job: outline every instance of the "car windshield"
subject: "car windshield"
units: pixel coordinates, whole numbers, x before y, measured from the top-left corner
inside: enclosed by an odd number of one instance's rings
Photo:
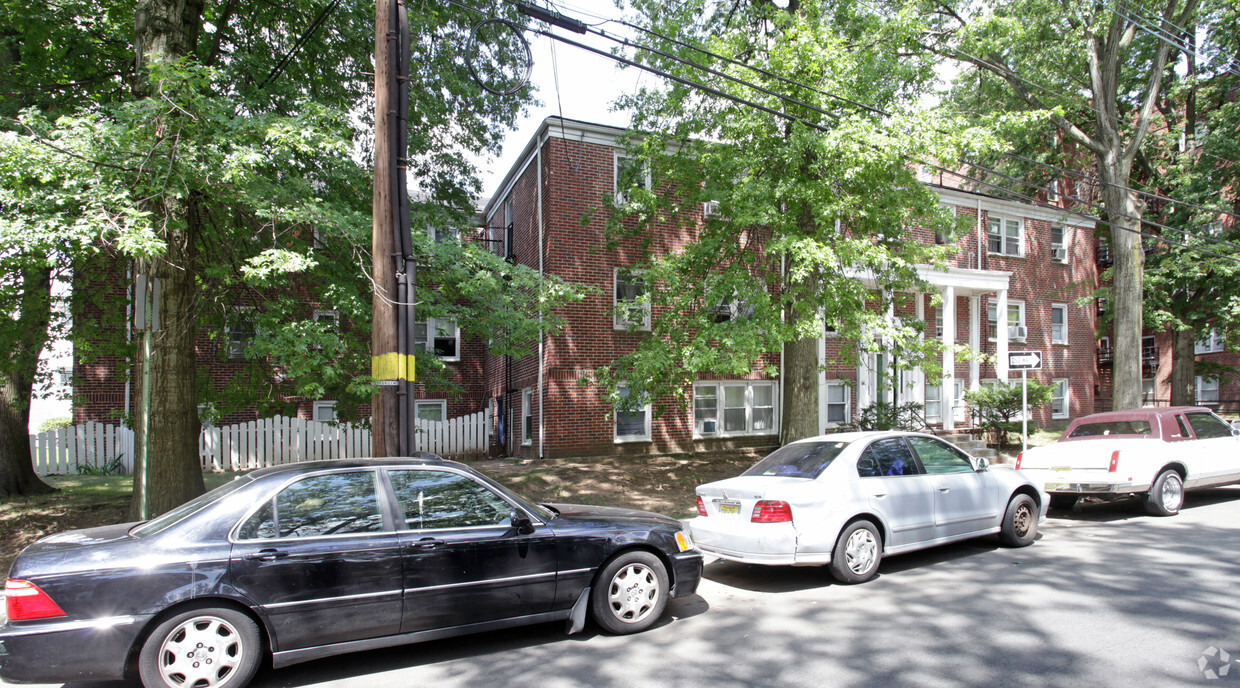
[[[250,476],[239,476],[233,480],[218,487],[154,519],[148,521],[137,526],[130,531],[130,535],[137,537],[149,536],[159,533],[245,485],[253,481]]]
[[[841,441],[812,441],[792,443],[777,450],[766,457],[742,474],[746,476],[776,476],[806,478],[810,479],[817,478],[849,443]]]
[[[1073,438],[1090,437],[1101,437],[1113,435],[1150,435],[1152,431],[1148,420],[1124,420],[1120,421],[1107,421],[1081,424],[1074,428],[1069,437]]]

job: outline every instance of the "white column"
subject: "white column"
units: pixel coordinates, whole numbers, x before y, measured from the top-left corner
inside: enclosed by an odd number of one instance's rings
[[[924,405],[925,401],[925,379],[924,370],[919,366],[913,373],[913,401]],[[925,294],[918,292],[915,295],[915,317],[920,321],[925,322]],[[919,337],[919,341],[924,340],[924,331]],[[927,324],[932,327],[934,323],[932,322]]]
[[[941,342],[944,348],[942,359],[943,373],[941,387],[943,426],[944,430],[952,430],[954,426],[954,410],[953,406],[954,398],[954,354],[952,347],[956,339],[955,334],[956,319],[955,306],[955,292],[953,286],[946,286],[942,288],[943,312],[943,330]]]
[[[817,342],[818,386],[818,415],[819,419],[818,430],[825,433],[827,422],[827,392],[826,383],[827,377],[825,364],[826,360],[825,346],[826,342],[825,331],[825,317],[820,309],[819,316],[823,321],[819,331],[820,335]],[[852,420],[846,418],[846,422]]]
[[[980,296],[972,296],[969,300],[969,346],[975,352],[981,352],[980,337],[981,324]],[[969,363],[969,382],[968,389],[975,392],[980,386],[980,361],[975,355]]]
[[[995,369],[997,378],[1001,381],[1006,382],[1008,378],[1008,368],[1007,364],[1008,354],[1008,289],[999,289],[997,293],[997,302],[996,306],[997,316],[996,351]]]

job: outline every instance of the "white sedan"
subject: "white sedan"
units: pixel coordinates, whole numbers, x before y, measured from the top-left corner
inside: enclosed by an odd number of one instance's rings
[[[986,458],[974,458],[935,436],[905,432],[860,432],[827,435],[796,441],[777,450],[737,477],[702,485],[696,489],[698,517],[690,521],[696,546],[703,552],[737,562],[772,565],[827,565],[835,578],[844,583],[859,583],[874,577],[882,557],[942,544],[997,533],[1002,544],[1013,547],[1027,546],[1036,538],[1038,524],[1045,519],[1049,499],[1031,480],[1014,470],[990,467]]]

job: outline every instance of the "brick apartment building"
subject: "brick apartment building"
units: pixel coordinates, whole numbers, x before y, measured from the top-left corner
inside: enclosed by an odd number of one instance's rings
[[[495,250],[539,272],[598,287],[598,293],[565,308],[566,329],[533,343],[527,355],[514,360],[491,355],[482,341],[463,340],[454,322],[418,322],[419,345],[441,357],[465,392],[450,398],[419,392],[418,417],[442,419],[487,409],[495,422],[493,453],[530,458],[578,457],[614,454],[662,454],[777,445],[781,410],[780,380],[756,373],[743,379],[698,379],[686,411],[671,408],[657,420],[649,407],[634,413],[616,413],[598,390],[579,381],[633,348],[644,334],[617,320],[616,306],[635,293],[623,273],[642,256],[637,239],[621,240],[615,250],[604,250],[605,197],[615,192],[617,172],[625,162],[618,128],[552,117],[543,122],[483,209],[478,230]],[[1109,258],[1090,221],[1053,204],[1069,201],[1052,198],[1049,206],[1023,203],[951,187],[943,177],[922,178],[973,230],[957,240],[946,271],[921,267],[921,277],[943,300],[936,308],[928,294],[913,295],[907,313],[927,322],[926,336],[995,357],[996,364],[943,357],[944,379],[931,381],[918,371],[901,375],[899,400],[923,402],[929,423],[949,429],[968,423],[963,392],[1004,379],[1020,379],[1005,368],[1008,351],[1035,350],[1043,352],[1043,369],[1030,374],[1056,387],[1051,405],[1035,411],[1030,420],[1045,425],[1110,407],[1111,386],[1109,338],[1097,335],[1098,305],[1088,298]],[[819,340],[820,386],[818,417],[822,431],[855,422],[858,412],[891,390],[882,383],[890,363],[886,353],[864,354],[857,365],[840,365],[845,348],[857,346],[826,329]],[[74,379],[89,385],[78,391],[77,419],[105,419],[124,406],[122,383],[78,362]],[[1170,363],[1169,335],[1149,333],[1143,353],[1148,403],[1168,403]],[[1220,383],[1199,380],[1199,402],[1212,403],[1240,398],[1240,381],[1227,377]],[[654,230],[655,253],[672,250],[693,238],[683,223],[665,223]],[[229,377],[241,363],[217,354],[200,357],[215,379]],[[1199,343],[1199,356],[1234,364],[1240,356],[1224,352],[1221,337]],[[298,415],[330,418],[331,401],[300,401]],[[915,230],[919,241],[939,241],[931,229]],[[200,353],[229,343],[203,340]],[[124,286],[112,285],[115,297],[124,300]]]

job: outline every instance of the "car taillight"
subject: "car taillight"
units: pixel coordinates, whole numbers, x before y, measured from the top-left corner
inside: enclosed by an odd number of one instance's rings
[[[1019,452],[1015,464],[1015,470],[1020,470],[1023,458],[1023,452]]]
[[[5,585],[6,611],[7,616],[10,621],[22,621],[65,616],[65,612],[43,591],[33,583],[17,579],[8,579]]]
[[[704,502],[701,496],[697,496],[696,501],[696,505],[699,516],[707,516],[708,514],[705,507]]]
[[[753,510],[750,522],[761,523],[788,522],[792,521],[792,516],[790,506],[787,502],[781,501],[763,500],[756,503]]]
[[[1119,450],[1115,450],[1112,454],[1109,465],[1108,472],[1113,473],[1117,471],[1117,465],[1119,454]]]

